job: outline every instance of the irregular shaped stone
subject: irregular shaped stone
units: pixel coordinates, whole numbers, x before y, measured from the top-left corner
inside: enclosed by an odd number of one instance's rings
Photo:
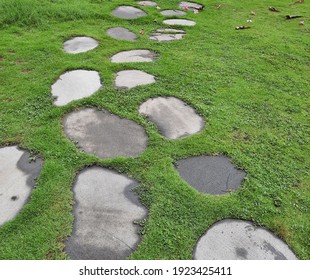
[[[156,97],[158,98],[150,99],[143,103],[139,108],[139,112],[147,116],[151,121],[155,123],[159,130],[161,134],[171,139],[175,139],[188,136],[198,132],[202,130],[204,126],[204,122],[202,118],[198,115],[196,113],[194,109],[187,105],[182,101],[176,98],[172,97]]]
[[[78,260],[117,260],[124,259],[130,255],[135,249],[140,240],[138,233],[138,226],[133,223],[146,217],[146,211],[139,202],[137,196],[133,193],[133,189],[139,185],[136,181],[111,170],[99,167],[92,167],[85,169],[79,173],[73,189],[75,201],[74,212],[74,230],[72,235],[66,242],[66,251],[71,259]]]
[[[101,158],[112,158],[120,156],[125,157],[131,157],[139,155],[146,149],[147,137],[143,128],[131,120],[123,119],[104,110],[99,111],[99,110],[92,108],[82,109],[83,110],[73,112],[69,114],[64,118],[63,122],[65,134],[74,141],[78,143],[78,146],[88,153],[96,155]]]
[[[153,7],[157,6],[157,3],[152,1],[139,1],[138,4],[144,6],[153,6]]]
[[[111,28],[107,30],[107,34],[113,38],[123,40],[129,41],[133,41],[136,40],[137,37],[136,34],[125,28],[119,27],[114,27],[116,28]]]
[[[120,6],[118,7],[112,11],[112,14],[117,17],[125,19],[134,19],[148,15],[145,12],[137,8],[130,6]]]
[[[12,219],[20,212],[27,201],[28,201],[35,183],[35,178],[39,175],[42,165],[42,160],[38,158],[34,161],[31,161],[29,153],[20,149],[16,146],[5,147],[0,148],[0,225],[4,224]]]
[[[287,259],[294,260],[298,259],[286,244],[272,233],[264,228],[255,226],[253,223],[241,220],[225,219],[213,225],[201,238],[198,243],[194,252],[194,259],[205,260],[285,260]]]
[[[166,28],[160,28],[156,30],[156,32],[163,33],[179,33],[183,34],[187,33],[183,30],[178,29]]]
[[[176,162],[177,169],[181,177],[190,185],[198,190],[199,192],[211,194],[224,194],[240,187],[246,174],[245,172],[234,167],[229,158],[222,156],[199,156],[180,160]]]
[[[69,40],[64,43],[64,48],[65,52],[73,54],[81,53],[86,52],[90,50],[94,49],[100,44],[95,39],[88,37],[76,37]]]
[[[152,62],[156,59],[156,55],[157,56],[155,52],[148,50],[132,50],[130,51],[125,51],[118,53],[113,56],[112,56],[111,60],[113,63],[117,63],[136,62]]]
[[[186,10],[186,6],[189,10],[202,10],[204,7],[204,5],[198,3],[190,2],[183,1],[179,3],[179,7],[182,9],[183,9],[185,8]]]
[[[189,26],[193,26],[197,24],[193,21],[184,19],[166,19],[168,20],[164,20],[163,23],[168,25],[172,25]]]
[[[117,73],[117,78],[116,76],[115,84],[116,88],[123,89],[131,89],[138,86],[143,85],[151,84],[155,82],[155,78],[154,76],[139,70],[125,70]]]
[[[54,100],[54,104],[58,106],[64,106],[72,101],[81,99],[92,95],[102,87],[100,80],[99,73],[95,71],[83,70],[76,70],[70,71],[65,73],[61,75],[57,81],[52,85],[52,95]]]
[[[185,34],[176,34],[158,33],[151,33],[149,39],[154,40],[160,42],[168,41],[179,40],[183,38]]]
[[[186,15],[186,12],[178,10],[164,10],[160,12],[162,15],[167,16],[181,16]]]

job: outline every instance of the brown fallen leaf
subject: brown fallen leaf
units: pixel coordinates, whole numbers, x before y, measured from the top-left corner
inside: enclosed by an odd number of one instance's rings
[[[139,32],[139,34],[144,35],[145,32],[144,29],[141,29]]]
[[[275,8],[270,6],[269,9],[270,11],[275,12],[281,12],[279,10]]]
[[[253,11],[251,11],[250,15],[256,16],[256,13]]]

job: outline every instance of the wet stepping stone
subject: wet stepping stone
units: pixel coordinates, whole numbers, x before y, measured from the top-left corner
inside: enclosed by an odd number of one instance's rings
[[[205,260],[284,260],[288,259],[293,260],[297,260],[296,256],[284,242],[269,231],[261,227],[258,227],[252,223],[247,221],[230,219],[225,219],[213,225],[200,239],[194,252],[194,259]]]
[[[157,55],[155,52],[148,50],[133,50],[129,51],[125,51],[118,53],[113,56],[112,55],[111,61],[114,63],[122,63],[141,62],[152,62],[156,59]]]
[[[151,84],[155,82],[155,78],[154,76],[139,70],[125,70],[117,73],[117,78],[116,76],[115,84],[116,88],[121,89],[131,89],[138,86]]]
[[[95,71],[83,70],[75,70],[67,72],[60,76],[58,80],[52,85],[52,95],[54,100],[54,104],[58,106],[64,106],[72,101],[81,99],[92,95],[102,87],[100,80],[99,73]]]
[[[211,194],[224,194],[240,187],[246,174],[247,173],[236,168],[231,162],[229,158],[222,156],[200,156],[196,157],[192,157],[185,159],[177,161],[176,166],[177,166],[177,170],[182,178],[190,185],[198,190],[199,192]]]
[[[140,240],[138,232],[139,227],[133,223],[145,218],[147,213],[145,208],[140,204],[136,195],[134,194],[133,189],[139,185],[136,181],[111,170],[99,167],[92,167],[83,170],[78,176],[73,189],[75,201],[74,210],[74,230],[72,236],[67,240],[65,249],[70,258],[74,260],[117,260],[126,259],[135,249]]]
[[[99,42],[94,39],[89,37],[76,37],[69,40],[64,43],[64,48],[65,52],[73,54],[83,53],[96,48],[99,44],[97,43]]]
[[[159,97],[152,99],[150,99],[142,104],[139,108],[139,112],[144,115],[148,117],[150,121],[154,122],[158,128],[161,134],[165,136],[170,139],[175,139],[184,137],[189,136],[202,130],[204,126],[204,122],[202,118],[197,114],[193,108],[187,105],[182,101],[176,98],[172,97]]]
[[[168,25],[172,25],[189,26],[193,26],[197,24],[193,21],[184,19],[166,19],[168,20],[164,20],[163,23]]]
[[[182,30],[170,29],[157,29],[156,32],[150,34],[150,35],[149,39],[154,40],[160,42],[171,41],[175,40],[179,40],[183,38],[185,34],[186,33]],[[171,30],[170,32],[168,31]]]
[[[125,28],[119,27],[114,27],[116,28],[111,28],[107,30],[107,33],[110,37],[121,40],[133,41],[137,39],[137,38],[136,34]]]
[[[186,12],[178,10],[164,10],[160,12],[162,15],[167,16],[181,16],[186,15]]]
[[[112,14],[117,17],[119,18],[126,19],[134,19],[142,17],[147,15],[145,12],[137,8],[130,6],[120,6],[118,7],[112,11]]]
[[[205,7],[201,4],[192,2],[190,2],[183,1],[179,3],[179,7],[183,9],[189,8],[187,9],[191,10],[201,10]]]
[[[12,219],[20,212],[30,196],[35,183],[35,178],[39,175],[42,165],[42,160],[38,158],[34,161],[30,161],[30,154],[26,151],[20,149],[16,146],[6,147],[0,148],[0,225],[4,224]]]
[[[138,4],[144,6],[150,6],[154,7],[157,6],[157,3],[152,1],[139,1]]]
[[[104,110],[98,110],[94,108],[88,108],[70,113],[64,118],[63,122],[65,134],[72,140],[84,151],[88,153],[93,154],[103,159],[108,158],[112,158],[120,156],[125,157],[131,157],[139,155],[146,149],[147,141],[147,137],[144,130],[141,126],[130,120],[126,119],[122,119]]]

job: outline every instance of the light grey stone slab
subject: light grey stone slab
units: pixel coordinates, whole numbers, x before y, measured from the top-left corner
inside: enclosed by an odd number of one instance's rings
[[[182,101],[176,98],[172,97],[158,97],[156,98],[150,99],[143,103],[139,108],[139,112],[144,115],[148,117],[150,121],[154,122],[158,128],[161,134],[171,139],[175,139],[183,137],[189,136],[202,130],[204,126],[204,122],[202,118],[197,114],[193,108],[187,105]]]
[[[133,19],[142,17],[147,15],[145,12],[137,8],[130,6],[120,6],[118,7],[112,11],[112,14],[117,17],[125,19]]]
[[[91,107],[70,113],[64,118],[63,122],[65,134],[71,139],[76,142],[81,149],[88,153],[96,155],[101,158],[112,158],[120,156],[125,157],[130,157],[137,156],[143,152],[146,148],[147,142],[147,137],[143,128],[131,120],[123,119],[104,110],[100,111]]]
[[[228,192],[232,191],[240,187],[246,174],[247,173],[236,168],[231,162],[229,158],[222,156],[199,156],[195,157],[192,157],[185,159],[180,160],[176,162],[177,169],[181,177],[190,185],[195,188],[199,191],[203,193],[216,194],[224,194]]]
[[[137,70],[125,70],[117,73],[117,78],[116,76],[115,84],[116,88],[123,89],[131,89],[138,86],[151,84],[155,82],[155,77],[143,71]]]
[[[113,38],[121,40],[132,41],[136,40],[137,38],[136,34],[125,28],[119,27],[115,27],[107,30],[107,34]]]
[[[160,12],[162,15],[167,16],[181,16],[186,15],[186,12],[178,10],[164,10]]]
[[[39,175],[42,165],[42,160],[38,158],[34,161],[29,161],[30,154],[27,152],[20,149],[16,146],[10,146],[1,148],[0,149],[0,225],[4,224],[12,219],[20,212],[30,196],[35,183],[35,178]]]
[[[157,56],[155,52],[148,50],[133,50],[129,51],[125,51],[118,53],[113,56],[112,55],[111,61],[114,63],[123,63],[142,62],[153,62],[156,58]]]
[[[189,26],[194,26],[197,24],[193,21],[184,19],[166,19],[168,20],[164,20],[163,23],[168,25],[172,25]]]
[[[73,54],[83,53],[96,48],[99,44],[95,39],[88,37],[76,37],[69,40],[64,43],[64,48],[65,52]]]
[[[272,233],[264,228],[253,225],[253,223],[241,220],[225,219],[213,225],[201,238],[198,243],[194,252],[194,259],[203,260],[287,260],[285,259],[294,260],[298,259],[286,244]]]
[[[179,3],[179,7],[183,9],[185,8],[186,10],[186,6],[189,10],[200,10],[204,8],[205,7],[201,4],[193,2],[189,2],[183,1]]]
[[[138,233],[139,227],[133,223],[143,219],[147,216],[146,210],[139,202],[137,196],[133,193],[133,189],[139,185],[136,181],[109,169],[98,167],[92,167],[83,170],[77,177],[76,182],[73,189],[75,201],[74,210],[74,228],[72,236],[67,240],[65,250],[71,259],[79,260],[113,260],[126,259],[135,249],[140,240]]]
[[[95,71],[83,70],[75,70],[64,73],[59,78],[52,86],[52,94],[54,101],[55,106],[64,106],[72,101],[81,99],[90,96],[100,89],[102,85],[100,81],[99,73]]]
[[[152,40],[160,42],[171,41],[175,40],[179,40],[183,38],[184,36],[184,34],[179,34],[173,33],[175,34],[159,33],[151,33],[149,37],[150,40]]]
[[[156,7],[157,5],[157,3],[153,1],[139,1],[138,4],[144,6],[149,6]]]
[[[180,29],[166,28],[160,28],[156,30],[156,32],[161,33],[179,33],[183,34],[187,33],[185,31]]]

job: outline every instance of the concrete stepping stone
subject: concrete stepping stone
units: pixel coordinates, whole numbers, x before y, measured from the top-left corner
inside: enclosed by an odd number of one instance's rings
[[[199,192],[211,194],[224,194],[240,187],[246,174],[247,173],[236,168],[231,162],[229,158],[222,156],[199,156],[180,160],[176,162],[177,170],[182,178],[190,185],[198,190]]]
[[[161,134],[165,136],[170,139],[175,139],[184,137],[189,136],[202,130],[204,126],[204,122],[202,118],[196,113],[194,109],[187,105],[182,101],[176,98],[172,97],[158,97],[156,98],[150,99],[143,103],[139,108],[140,113],[147,116],[151,122],[155,123],[159,130]]]
[[[121,40],[132,41],[136,40],[137,38],[136,34],[125,28],[119,27],[114,27],[116,28],[111,28],[107,30],[107,33],[110,37]]]
[[[193,2],[189,2],[183,1],[179,3],[179,8],[184,9],[186,9],[186,7],[190,10],[201,10],[205,7],[203,5],[198,3]]]
[[[147,214],[146,210],[139,202],[137,196],[133,193],[133,189],[139,185],[136,181],[109,169],[98,167],[92,167],[85,169],[79,173],[73,189],[75,201],[74,210],[74,230],[72,236],[67,240],[65,250],[71,259],[76,260],[119,260],[126,259],[135,249],[140,240],[138,232],[139,227],[133,223],[144,218]]]
[[[172,33],[168,33],[164,32],[164,33],[155,32],[150,34],[149,39],[152,40],[160,42],[171,41],[175,40],[179,40],[183,38],[185,34]]]
[[[157,5],[157,3],[152,1],[139,1],[138,4],[144,6],[149,6],[156,7]]]
[[[64,43],[64,48],[65,52],[73,54],[76,54],[86,52],[96,48],[99,44],[95,39],[88,37],[76,37],[69,40]]]
[[[131,89],[138,86],[151,84],[155,82],[155,78],[154,76],[142,71],[136,70],[125,70],[117,73],[117,78],[116,76],[115,84],[116,88],[121,89]]]
[[[152,62],[156,59],[157,55],[155,52],[148,50],[132,50],[130,51],[126,51],[120,52],[111,57],[111,61],[114,63],[123,63],[142,62]]]
[[[35,183],[35,178],[39,175],[42,165],[42,160],[38,158],[34,161],[30,161],[30,154],[26,151],[20,149],[16,146],[5,147],[0,148],[0,225],[4,224],[12,219],[20,212],[27,201],[28,201]]]
[[[148,14],[139,9],[132,6],[120,6],[118,7],[112,11],[112,14],[117,17],[119,18],[126,19],[134,19],[142,17],[147,15]]]
[[[147,142],[147,137],[143,128],[131,120],[123,119],[104,110],[98,110],[94,108],[87,108],[77,111],[75,111],[66,115],[63,121],[64,131],[67,136],[76,143],[81,149],[87,153],[93,154],[103,159],[108,158],[112,158],[120,156],[125,157],[130,157],[137,156],[143,152],[146,148]]]
[[[54,102],[55,106],[63,106],[75,100],[78,100],[92,95],[102,87],[100,80],[99,74],[97,71],[81,70],[74,70],[72,71],[66,72],[60,76],[58,80],[52,85],[52,95]]]
[[[168,25],[172,25],[189,26],[194,26],[197,24],[193,21],[184,19],[166,19],[168,20],[164,20],[163,23]]]
[[[156,30],[156,32],[163,33],[177,33],[183,34],[187,33],[183,30],[178,29],[166,28],[160,28]]]
[[[213,225],[201,238],[198,243],[194,252],[194,259],[203,260],[287,260],[285,259],[296,260],[296,256],[284,242],[269,231],[261,227],[258,227],[252,223],[247,221],[230,219],[225,219]]]
[[[164,10],[160,12],[162,15],[167,16],[181,16],[186,15],[186,12],[178,10]]]

